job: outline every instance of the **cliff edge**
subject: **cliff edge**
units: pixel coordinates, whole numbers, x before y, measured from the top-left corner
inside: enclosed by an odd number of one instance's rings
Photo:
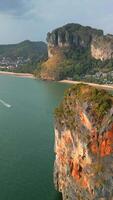
[[[56,189],[62,193],[63,200],[113,200],[113,97],[104,90],[100,90],[90,86],[81,84],[79,85],[75,85],[70,89],[66,93],[64,99],[60,105],[55,112],[55,151],[56,157],[54,167],[54,182]]]

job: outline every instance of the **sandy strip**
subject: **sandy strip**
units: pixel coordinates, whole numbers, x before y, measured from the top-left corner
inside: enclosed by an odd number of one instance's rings
[[[62,81],[58,81],[62,83],[75,84],[81,84],[79,83],[87,84],[91,86],[98,87],[106,89],[113,90],[113,85],[101,84],[103,85],[99,84],[91,83],[79,81],[63,80]]]
[[[27,73],[20,73],[10,72],[0,71],[0,75],[7,75],[20,77],[27,78],[32,78],[33,79],[34,78],[33,74]]]

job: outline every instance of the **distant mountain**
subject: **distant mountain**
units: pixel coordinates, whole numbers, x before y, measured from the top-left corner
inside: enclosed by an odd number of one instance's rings
[[[11,67],[12,65],[13,70],[24,72],[31,72],[37,67],[37,63],[42,61],[43,60],[47,58],[47,47],[46,43],[39,41],[41,42],[34,42],[27,40],[20,43],[16,44],[3,45],[0,45],[0,66],[4,66],[5,67],[10,65]],[[17,67],[16,69],[14,68]],[[32,65],[34,66],[31,66]]]

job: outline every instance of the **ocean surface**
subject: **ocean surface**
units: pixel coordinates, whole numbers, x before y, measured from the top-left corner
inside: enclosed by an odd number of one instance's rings
[[[54,190],[53,179],[54,147],[54,127],[53,116],[54,109],[59,103],[63,97],[64,91],[70,85],[53,82],[46,82],[37,80],[7,76],[0,76],[0,200],[60,200],[61,198],[59,194]]]

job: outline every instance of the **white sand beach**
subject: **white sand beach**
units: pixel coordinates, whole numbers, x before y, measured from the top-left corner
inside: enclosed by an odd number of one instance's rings
[[[0,75],[5,75],[14,76],[26,78],[32,78],[33,79],[34,78],[33,74],[27,73],[20,73],[10,72],[0,71]]]
[[[101,86],[101,84],[91,83],[79,81],[63,80],[62,81],[58,81],[62,83],[75,84],[81,84],[79,83],[87,84],[91,86],[97,87],[100,88],[98,87],[105,89],[113,90],[113,85],[102,84]]]

